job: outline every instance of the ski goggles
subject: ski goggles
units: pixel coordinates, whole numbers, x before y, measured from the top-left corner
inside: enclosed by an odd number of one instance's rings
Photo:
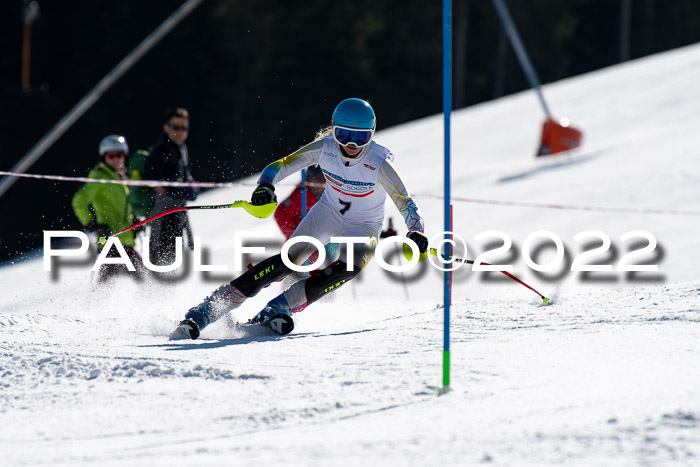
[[[125,158],[126,156],[127,155],[123,152],[118,152],[120,153],[108,153],[104,156],[108,159]]]
[[[353,144],[358,147],[363,147],[367,145],[371,142],[374,133],[374,129],[369,130],[367,129],[355,129],[338,126],[333,126],[333,139],[339,144],[343,146],[348,146],[349,144]]]

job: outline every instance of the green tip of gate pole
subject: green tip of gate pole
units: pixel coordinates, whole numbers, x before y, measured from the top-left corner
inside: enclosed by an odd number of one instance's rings
[[[543,303],[544,305],[548,305],[550,303],[550,299],[546,297],[543,297]]]
[[[100,236],[98,239],[100,246],[104,247],[107,241],[107,238],[103,236]]]
[[[443,350],[443,386],[438,392],[439,395],[443,395],[450,391],[450,350]]]

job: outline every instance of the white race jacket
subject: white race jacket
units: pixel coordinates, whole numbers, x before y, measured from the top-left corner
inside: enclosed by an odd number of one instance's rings
[[[268,165],[263,171],[257,183],[266,183],[274,185],[291,174],[311,165],[318,164],[326,179],[326,188],[320,202],[331,208],[345,220],[355,223],[382,223],[384,219],[384,208],[386,196],[390,197],[403,217],[409,231],[424,231],[424,222],[417,207],[392,164],[394,156],[388,149],[372,141],[360,158],[349,163],[342,158],[339,147],[330,135],[303,147],[291,154]]]

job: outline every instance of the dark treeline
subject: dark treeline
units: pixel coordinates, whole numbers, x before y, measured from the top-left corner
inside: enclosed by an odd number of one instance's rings
[[[260,170],[265,164],[299,147],[327,122],[336,102],[352,95],[368,99],[377,111],[379,129],[441,112],[442,3],[422,0],[288,1],[250,0],[206,0],[106,93],[28,172],[33,173],[85,176],[98,159],[97,146],[102,137],[113,133],[125,135],[132,149],[146,148],[159,136],[164,108],[174,105],[187,107],[191,114],[190,150],[195,178],[204,181],[230,181]],[[185,1],[165,0],[102,2],[75,0],[68,2],[40,1],[40,15],[31,28],[31,90],[21,90],[22,0],[3,1],[0,25],[3,52],[0,58],[0,169],[9,170],[47,131],[121,60]],[[509,0],[508,5],[543,84],[700,40],[700,9],[696,0]],[[504,35],[490,0],[453,0],[455,109],[525,89],[527,82]],[[0,260],[42,243],[42,230],[79,229],[69,203],[79,184],[22,179],[0,199]],[[629,11],[629,35],[623,34],[625,11]]]

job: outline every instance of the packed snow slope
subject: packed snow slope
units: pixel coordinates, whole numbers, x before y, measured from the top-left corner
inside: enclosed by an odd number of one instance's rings
[[[275,284],[205,331],[198,341],[168,342],[167,336],[188,308],[233,276],[233,230],[277,230],[273,219],[257,220],[239,209],[191,212],[192,224],[206,251],[205,263],[228,266],[228,272],[193,272],[191,257],[176,273],[138,280],[125,276],[105,285],[93,283],[90,259],[57,261],[52,272],[44,272],[41,258],[0,266],[0,444],[3,465],[59,466],[162,465],[418,465],[697,465],[700,452],[700,281],[697,276],[699,255],[700,167],[696,138],[700,124],[700,46],[695,45],[549,85],[544,91],[552,109],[585,132],[585,145],[569,154],[535,159],[542,117],[535,94],[526,92],[457,112],[453,116],[452,186],[455,230],[469,247],[456,253],[470,258],[504,243],[496,237],[476,238],[482,232],[499,229],[512,239],[512,248],[487,262],[514,265],[513,273],[553,300],[548,307],[531,291],[500,274],[461,269],[455,273],[451,314],[451,393],[436,395],[442,380],[443,274],[426,264],[402,275],[383,271],[374,260],[355,281],[296,316],[296,330],[285,338],[242,324],[285,285]],[[396,153],[396,166],[423,211],[430,236],[443,231],[442,116],[436,116],[379,132],[376,139]],[[540,265],[556,259],[551,241],[525,248],[528,235],[545,229],[560,238],[566,254],[557,269],[537,274],[521,257],[526,249]],[[611,239],[611,247],[582,263],[610,264],[612,272],[570,272],[573,260],[604,242],[595,236],[574,240],[575,235],[592,229]],[[629,273],[616,270],[625,255],[650,243],[647,238],[620,239],[626,232],[649,231],[658,244],[630,263],[658,265],[658,271]],[[196,204],[217,204],[248,198],[255,179],[201,196]],[[255,243],[275,253],[282,242],[280,237]],[[280,199],[293,188],[292,181],[278,187]],[[507,202],[567,207],[563,209],[511,205]],[[398,212],[388,205],[386,215],[400,225]]]

